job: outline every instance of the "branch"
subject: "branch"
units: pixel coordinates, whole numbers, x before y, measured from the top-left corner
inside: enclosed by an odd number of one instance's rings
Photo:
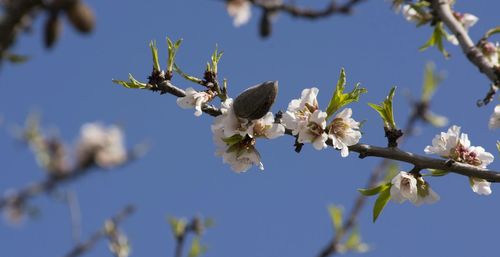
[[[14,42],[19,32],[20,32],[26,27],[28,19],[30,19],[30,15],[40,7],[44,4],[42,0],[15,0],[9,1],[5,4],[5,10],[2,17],[0,17],[0,61],[4,55]]]
[[[0,199],[0,209],[2,209],[11,206],[22,206],[25,202],[34,197],[40,194],[52,192],[56,188],[65,183],[71,182],[81,177],[90,173],[95,170],[93,166],[82,169],[78,169],[64,174],[59,176],[49,176],[44,180],[30,185],[14,193]],[[127,164],[134,160],[138,157],[136,153],[132,151],[128,155],[127,162],[121,165]]]
[[[323,9],[318,9],[318,10],[300,7],[293,4],[288,3],[270,4],[263,1],[253,0],[249,0],[253,5],[260,8],[267,12],[283,12],[295,17],[310,19],[326,18],[335,14],[349,14],[352,12],[352,8],[357,4],[362,2],[365,0],[350,0],[340,6],[337,2],[333,1],[327,6]]]
[[[79,256],[93,248],[99,241],[107,236],[107,231],[103,228],[102,228],[92,234],[88,240],[82,243],[78,244],[71,250],[66,254],[65,253],[64,257],[75,257]],[[135,207],[132,205],[128,205],[117,214],[110,219],[116,226],[124,220],[129,216],[135,211]]]
[[[449,160],[440,159],[424,156],[401,150],[397,148],[389,147],[379,147],[366,144],[358,144],[350,146],[348,150],[359,153],[359,158],[363,159],[363,158],[371,156],[400,161],[412,164],[421,169],[436,169],[456,173],[461,175],[483,179],[492,182],[500,183],[500,172],[466,164],[456,162]],[[169,81],[166,83],[160,83],[165,87],[173,87],[169,89],[164,89],[164,93],[177,92],[176,96],[185,96],[185,92],[174,85]],[[203,105],[202,110],[211,116],[215,117],[221,114],[220,110],[211,105]],[[291,131],[288,128],[285,133],[293,136]],[[332,147],[332,142],[329,139],[326,143]],[[156,85],[150,85],[154,87]]]
[[[495,68],[485,57],[477,46],[473,42],[468,33],[460,22],[455,17],[448,0],[432,0],[432,7],[435,11],[438,17],[456,37],[463,52],[471,63],[477,67],[481,73],[485,74],[492,83],[491,88],[484,99],[478,102],[478,107],[489,103],[500,85],[500,71]]]

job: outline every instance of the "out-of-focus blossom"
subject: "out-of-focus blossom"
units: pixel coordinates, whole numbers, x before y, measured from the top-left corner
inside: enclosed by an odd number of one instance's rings
[[[328,127],[328,136],[332,141],[332,145],[336,148],[341,150],[341,157],[348,157],[349,152],[347,147],[358,143],[361,137],[361,133],[359,130],[359,122],[357,122],[351,118],[352,114],[352,110],[350,108],[346,108],[336,115],[335,117]]]
[[[82,126],[80,137],[77,144],[77,163],[79,168],[87,166],[94,163],[103,168],[109,168],[124,163],[127,159],[127,152],[124,145],[124,138],[122,130],[117,126],[114,125],[106,127],[99,123],[87,123]]]
[[[227,0],[226,4],[226,8],[228,13],[233,19],[233,24],[236,28],[245,24],[250,20],[251,16],[251,3],[247,0]]]
[[[494,109],[494,111],[490,118],[489,123],[489,128],[493,130],[493,129],[497,129],[500,128],[500,105],[497,105]]]
[[[480,49],[481,49],[483,54],[491,65],[495,67],[496,67],[500,66],[500,60],[499,51],[500,51],[498,42],[495,44],[491,42],[486,42],[480,45]]]

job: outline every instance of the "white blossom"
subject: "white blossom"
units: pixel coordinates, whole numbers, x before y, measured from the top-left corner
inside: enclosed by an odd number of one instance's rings
[[[201,106],[206,103],[211,99],[212,96],[209,93],[205,92],[199,92],[190,87],[185,90],[186,96],[177,98],[177,102],[178,106],[184,109],[186,109],[195,108],[195,112],[194,115],[197,116],[201,116],[202,112]]]
[[[78,163],[81,164],[91,159],[99,166],[103,168],[109,168],[121,164],[127,160],[127,153],[124,144],[124,137],[121,129],[114,125],[106,127],[99,123],[86,123],[81,128],[81,133],[76,147]]]
[[[351,118],[352,114],[352,110],[350,108],[346,108],[337,114],[329,126],[328,136],[332,141],[332,145],[336,148],[341,150],[341,157],[347,157],[349,153],[348,147],[358,143],[361,137],[361,133],[359,130],[359,122],[357,122]]]
[[[457,145],[460,140],[460,127],[454,125],[450,127],[446,133],[442,132],[438,135],[436,135],[432,141],[432,146],[428,146],[424,149],[425,153],[430,154],[435,154],[440,156],[444,158],[450,158],[450,153]],[[462,139],[462,145],[467,144],[471,145],[467,138],[467,134],[464,134],[464,136]]]
[[[438,194],[430,188],[429,184],[425,181],[424,181],[422,177],[417,178],[417,195],[418,195],[417,199],[414,203],[414,205],[419,206],[423,204],[432,204],[438,201],[440,198]]]
[[[476,16],[469,13],[455,13],[455,15],[458,20],[463,26],[466,31],[476,24],[479,18]]]
[[[236,149],[231,151],[225,151],[222,156],[223,158],[223,162],[228,164],[231,166],[232,170],[239,173],[247,171],[253,165],[258,166],[260,170],[264,170],[264,167],[261,161],[260,155],[258,151],[252,146],[248,147],[243,147],[243,149]]]
[[[400,171],[400,173],[393,178],[391,182],[392,186],[391,185],[390,191],[391,199],[399,203],[403,203],[407,200],[411,201],[412,203],[416,203],[418,199],[417,184],[417,180],[413,175],[408,173],[404,171]]]
[[[491,183],[483,179],[475,178],[471,177],[473,178],[470,178],[471,187],[473,192],[478,194],[481,195],[490,195],[492,192],[491,187]]]
[[[494,109],[494,111],[490,118],[489,123],[489,128],[493,130],[493,129],[497,129],[500,128],[500,105],[497,105]]]
[[[466,163],[468,164],[485,168],[494,161],[494,156],[490,153],[485,151],[484,147],[478,146],[471,146],[471,143],[468,138],[468,135],[464,133],[460,133],[460,127],[453,125],[455,126],[450,127],[446,133],[442,132],[432,140],[432,146],[428,146],[423,150],[428,154],[436,154],[444,158],[448,158],[458,162]]]
[[[251,3],[247,0],[228,0],[226,4],[226,8],[228,13],[233,19],[233,26],[238,27],[245,24],[250,20],[251,16]]]
[[[265,116],[259,119],[252,121],[246,132],[250,137],[265,137],[269,139],[273,139],[280,136],[284,135],[285,129],[283,125],[275,123],[274,115],[269,111]]]
[[[309,116],[307,123],[302,123],[299,129],[297,142],[302,143],[312,143],[314,148],[317,150],[321,150],[327,147],[326,140],[328,139],[328,135],[325,132],[326,125],[326,121],[327,113],[317,110]]]
[[[406,20],[410,22],[419,23],[423,20],[423,19],[422,15],[417,12],[413,7],[407,4],[406,4],[402,6],[402,13]]]
[[[488,61],[492,66],[496,67],[500,66],[500,60],[499,51],[500,51],[498,42],[495,44],[491,42],[486,42],[482,44],[481,43],[480,47],[484,56],[485,56]]]

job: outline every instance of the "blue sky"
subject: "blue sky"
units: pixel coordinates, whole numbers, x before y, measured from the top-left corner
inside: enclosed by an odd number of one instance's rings
[[[330,204],[342,205],[348,210],[357,194],[356,189],[364,186],[367,176],[380,160],[371,158],[360,160],[354,154],[345,159],[332,149],[317,151],[307,144],[298,156],[293,150],[293,138],[287,137],[258,143],[266,170],[262,172],[254,168],[243,174],[235,174],[215,155],[210,130],[211,118],[205,115],[197,119],[191,111],[178,108],[173,96],[156,94],[146,91],[128,90],[111,83],[111,79],[126,79],[128,72],[143,80],[150,74],[151,62],[148,41],[157,39],[163,63],[166,59],[165,37],[185,39],[176,61],[188,73],[200,75],[216,44],[225,52],[219,67],[221,77],[228,78],[230,95],[235,96],[246,87],[268,80],[278,80],[281,88],[272,111],[284,110],[291,99],[298,97],[303,88],[315,86],[319,88],[319,104],[325,109],[341,68],[345,66],[349,85],[359,82],[370,91],[352,106],[355,120],[366,120],[362,142],[377,145],[385,145],[381,123],[376,113],[367,106],[368,102],[380,102],[394,84],[398,86],[395,104],[396,121],[402,126],[410,110],[407,95],[419,96],[424,64],[431,59],[448,76],[436,94],[432,109],[447,116],[453,124],[461,125],[474,145],[482,145],[493,154],[498,132],[488,130],[487,122],[494,105],[476,109],[475,102],[486,94],[488,82],[462,55],[459,48],[446,45],[453,58],[446,60],[434,49],[423,52],[417,50],[431,34],[431,28],[417,28],[392,11],[388,2],[370,1],[357,6],[352,16],[340,16],[312,22],[279,15],[271,38],[262,41],[257,35],[258,9],[249,25],[234,29],[221,1],[125,1],[118,4],[108,1],[89,1],[97,16],[97,28],[91,36],[83,37],[66,25],[60,41],[52,52],[44,50],[41,43],[42,20],[38,18],[32,34],[21,37],[14,51],[33,56],[25,65],[5,65],[0,72],[0,111],[5,121],[0,129],[1,165],[0,191],[21,187],[44,177],[28,149],[13,140],[11,126],[22,123],[31,110],[40,110],[47,128],[56,128],[68,144],[73,144],[82,123],[96,121],[120,124],[125,128],[128,146],[148,140],[152,146],[150,153],[140,160],[117,170],[95,173],[63,188],[77,192],[82,210],[83,239],[101,226],[104,221],[128,203],[136,204],[138,211],[122,226],[132,242],[133,256],[172,256],[174,244],[166,219],[167,215],[190,217],[198,213],[216,219],[216,225],[202,239],[210,246],[206,256],[270,257],[281,256],[315,256],[333,235],[326,207]],[[390,202],[375,225],[371,220],[372,199],[359,218],[362,237],[373,248],[368,256],[493,256],[500,226],[495,223],[500,214],[498,187],[494,186],[492,196],[482,197],[471,192],[466,177],[451,175],[442,178],[433,178],[428,180],[441,199],[437,204],[418,207]],[[40,196],[31,203],[41,209],[41,216],[18,227],[0,224],[0,256],[61,256],[72,247],[70,220],[67,207],[46,196]],[[471,36],[477,40],[484,31],[499,24],[498,13],[500,1],[459,1],[457,8],[480,16],[479,23],[471,29]],[[424,148],[441,129],[420,125],[419,134],[408,141],[402,149],[422,154]],[[110,256],[106,244],[102,242],[85,256]],[[321,8],[325,1],[315,0],[300,3]],[[176,77],[175,83],[184,88],[195,85]],[[495,162],[490,167],[499,171],[500,166]]]

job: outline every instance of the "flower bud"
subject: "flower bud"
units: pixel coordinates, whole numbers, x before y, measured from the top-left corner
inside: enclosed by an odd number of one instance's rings
[[[81,1],[75,1],[74,4],[70,5],[65,11],[68,18],[70,22],[79,32],[83,33],[87,33],[91,32],[94,27],[95,23],[95,18],[92,10],[86,4]]]
[[[258,119],[263,117],[267,113],[274,102],[278,91],[278,81],[268,81],[263,83],[253,86],[249,88],[244,91],[238,96],[236,98],[233,105],[234,111],[237,117],[252,120]]]

